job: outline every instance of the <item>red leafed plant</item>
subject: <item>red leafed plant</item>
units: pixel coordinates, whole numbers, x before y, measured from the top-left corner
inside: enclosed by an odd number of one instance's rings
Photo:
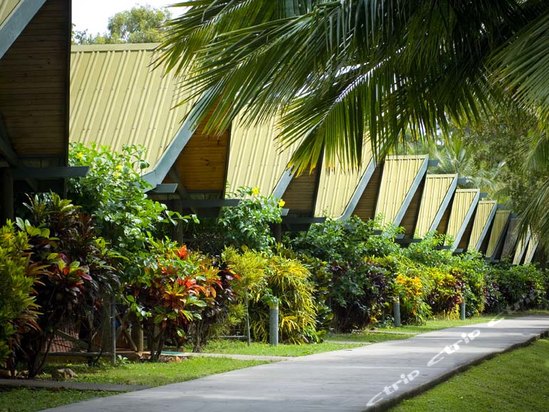
[[[173,242],[150,240],[150,256],[146,263],[143,275],[130,286],[127,298],[132,310],[143,319],[152,360],[158,360],[167,338],[179,340],[187,336],[193,329],[192,325],[210,317],[217,307],[222,306],[222,301],[227,293],[232,293],[229,283],[215,262],[198,252],[189,251],[185,245],[179,246]]]

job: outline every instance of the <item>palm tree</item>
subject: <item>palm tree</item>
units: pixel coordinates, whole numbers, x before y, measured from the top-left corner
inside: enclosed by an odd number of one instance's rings
[[[314,166],[323,153],[328,165],[338,160],[354,165],[361,163],[363,139],[369,139],[376,155],[383,155],[407,133],[414,137],[447,131],[451,123],[477,121],[492,110],[497,110],[498,102],[509,100],[538,115],[543,120],[549,118],[549,3],[545,0],[190,0],[176,4],[186,12],[170,22],[159,62],[182,77],[183,85],[198,102],[187,120],[194,125],[204,124],[207,132],[219,133],[227,129],[237,114],[250,123],[260,122],[278,114],[280,126],[279,140],[285,145],[299,144],[292,158],[293,168],[299,172]]]

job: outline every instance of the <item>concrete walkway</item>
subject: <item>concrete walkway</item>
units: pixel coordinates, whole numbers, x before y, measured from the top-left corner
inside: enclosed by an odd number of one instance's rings
[[[525,344],[549,332],[549,316],[530,316],[502,320],[427,333],[408,339],[374,344],[358,348],[312,355],[290,360],[215,375],[191,381],[104,398],[99,398],[51,410],[54,411],[94,412],[101,411],[147,412],[156,410],[166,412],[237,412],[346,411],[383,410],[394,404],[398,400],[419,392],[484,359]]]

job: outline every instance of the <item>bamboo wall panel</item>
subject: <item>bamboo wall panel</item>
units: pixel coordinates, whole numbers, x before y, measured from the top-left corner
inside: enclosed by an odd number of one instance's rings
[[[501,257],[502,259],[507,258],[511,258],[515,250],[518,240],[518,226],[520,222],[518,218],[512,216],[509,221],[509,225],[506,234],[502,252]]]
[[[453,200],[446,233],[456,241],[460,230],[470,222],[466,220],[467,215],[471,208],[475,206],[475,202],[479,194],[479,189],[457,189]]]
[[[195,192],[212,191],[223,193],[226,185],[225,175],[227,166],[227,162],[229,143],[229,131],[225,132],[221,137],[209,136],[205,134],[200,126],[184,148],[176,161],[175,167],[181,183],[188,192]]]
[[[425,179],[423,179],[420,185],[416,191],[412,199],[400,224],[404,228],[406,236],[412,238],[417,224],[417,223],[423,195],[425,187]]]
[[[294,177],[289,185],[282,198],[285,202],[285,208],[289,208],[289,216],[312,217],[314,214],[317,192],[319,176],[319,166],[310,173],[304,173],[298,177]]]

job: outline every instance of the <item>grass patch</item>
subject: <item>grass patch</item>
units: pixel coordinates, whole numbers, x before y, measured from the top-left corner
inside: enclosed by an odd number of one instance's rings
[[[456,376],[421,395],[403,402],[391,410],[395,412],[407,412],[431,410],[453,412],[469,410],[510,412],[521,411],[538,411],[547,410],[549,402],[549,339],[542,339],[527,347],[503,354],[474,367],[463,373]]]
[[[79,376],[73,380],[80,382],[157,386],[200,378],[205,376],[263,364],[267,362],[261,361],[237,360],[225,358],[190,358],[180,362],[166,363],[153,363],[147,362],[122,364],[114,367],[110,365],[91,367],[81,364],[68,365]]]
[[[207,344],[203,351],[209,353],[235,354],[267,356],[273,356],[296,357],[331,351],[357,347],[362,346],[358,341],[357,344],[344,344],[328,342],[324,342],[316,344],[304,344],[300,345],[280,344],[277,346],[272,346],[266,343],[261,343],[253,342],[248,346],[246,342],[225,340],[213,340]]]
[[[332,334],[327,337],[328,340],[373,343],[394,340],[406,339],[414,336],[418,334],[454,327],[465,326],[480,323],[487,322],[493,319],[494,315],[483,315],[477,317],[469,318],[464,320],[454,319],[433,319],[429,320],[423,325],[406,325],[399,327],[393,327],[393,326],[377,328],[372,330],[365,330],[348,334]],[[530,313],[521,313],[522,316],[532,314]]]
[[[32,412],[63,405],[82,401],[93,398],[112,395],[114,393],[82,391],[63,389],[58,390],[40,389],[16,388],[0,389],[0,412]]]
[[[120,384],[157,386],[190,380],[210,375],[267,363],[263,361],[246,361],[223,358],[193,358],[175,363],[131,363],[114,366],[107,365],[92,367],[82,364],[64,365],[71,368],[79,376],[72,381],[108,384]],[[0,412],[31,412],[77,402],[97,397],[112,396],[114,392],[88,391],[82,391],[62,389],[51,390],[47,389],[8,388],[0,390]],[[52,364],[46,368],[46,372],[63,366],[59,364]],[[39,377],[48,380],[51,376],[46,373]]]

